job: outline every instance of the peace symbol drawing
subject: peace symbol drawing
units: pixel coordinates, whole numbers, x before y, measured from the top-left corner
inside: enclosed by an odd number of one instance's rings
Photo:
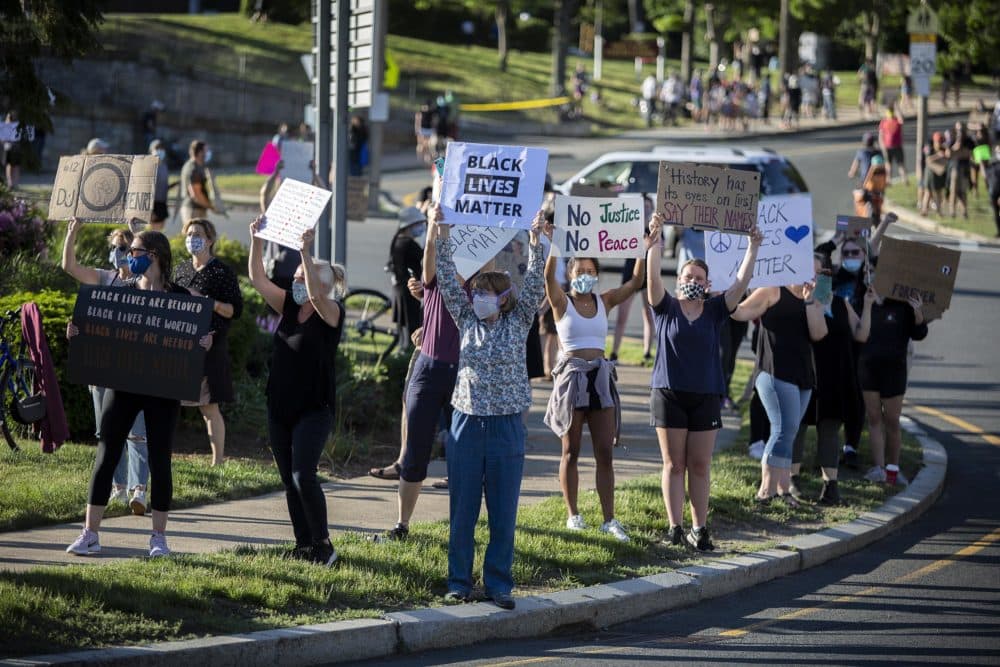
[[[715,232],[711,234],[709,242],[713,251],[721,253],[727,251],[731,246],[732,242],[731,238],[728,234],[724,234],[720,232]]]

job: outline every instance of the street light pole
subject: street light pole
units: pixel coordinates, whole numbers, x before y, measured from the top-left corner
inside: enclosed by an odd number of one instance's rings
[[[313,18],[315,26],[314,43],[315,67],[314,71],[313,102],[315,110],[315,134],[314,155],[316,171],[323,181],[329,177],[331,162],[330,72],[331,34],[331,18],[330,3],[323,0],[315,0]],[[329,260],[331,247],[330,207],[326,206],[318,221],[314,252],[317,258]]]
[[[337,42],[335,54],[336,58],[335,138],[334,145],[335,164],[334,171],[333,208],[334,223],[332,256],[336,263],[346,266],[347,242],[347,185],[349,172],[348,135],[349,118],[348,113],[350,26],[350,0],[336,0],[336,20]],[[321,4],[326,4],[323,0],[319,0]],[[329,78],[329,69],[325,74]]]

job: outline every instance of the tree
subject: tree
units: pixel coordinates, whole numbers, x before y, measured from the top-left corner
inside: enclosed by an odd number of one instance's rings
[[[0,0],[0,22],[3,26],[4,39],[0,48],[0,106],[16,111],[20,123],[46,131],[52,130],[50,93],[60,100],[60,91],[52,91],[39,76],[35,64],[40,57],[53,56],[68,61],[100,49],[97,35],[103,16],[99,8],[100,0]],[[28,155],[33,155],[32,151],[24,151]]]
[[[566,62],[569,44],[571,23],[577,9],[577,0],[555,0],[554,5],[554,19],[552,49],[552,78],[551,87],[553,96],[560,96],[565,95]]]
[[[507,69],[508,59],[507,28],[507,24],[510,14],[510,0],[499,0],[496,4],[495,19],[498,36],[498,42],[499,70],[504,73]]]

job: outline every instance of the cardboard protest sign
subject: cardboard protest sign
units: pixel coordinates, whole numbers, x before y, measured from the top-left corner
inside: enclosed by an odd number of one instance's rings
[[[48,216],[49,220],[66,220],[74,216],[83,221],[127,222],[134,218],[148,223],[151,215],[158,160],[155,155],[78,155],[61,157],[50,201]]]
[[[758,253],[750,288],[799,284],[814,279],[815,274],[813,258],[812,209],[811,194],[796,194],[763,198],[759,204],[756,222],[764,238]],[[724,290],[733,284],[749,243],[749,237],[716,231],[705,233],[705,251],[713,290]]]
[[[838,215],[836,219],[836,228],[837,232],[843,232],[847,238],[869,238],[871,234],[871,218],[859,216]]]
[[[545,149],[452,142],[447,149],[440,201],[447,224],[529,229],[534,216],[541,206],[549,153]]]
[[[675,163],[661,162],[657,190],[657,211],[665,217],[664,224],[684,226],[704,230],[716,230],[736,234],[749,234],[757,216],[760,185],[759,172],[688,163]]]
[[[874,286],[877,293],[882,297],[905,301],[914,293],[919,295],[923,303],[922,310],[926,320],[938,319],[949,307],[955,284],[961,253],[955,250],[918,242],[885,237],[882,241],[877,265],[874,270]]]
[[[641,195],[625,195],[617,198],[569,197],[558,195],[555,200],[555,214],[552,247],[553,255],[563,257],[632,258],[643,256],[645,250],[643,217],[644,205]]]
[[[282,171],[282,177],[312,184],[313,180],[313,170],[310,164],[314,157],[314,146],[312,142],[286,141],[282,143],[281,154],[281,159],[284,164]]]
[[[448,242],[452,247],[454,260],[458,274],[464,278],[470,277],[489,261],[505,249],[518,232],[517,228],[491,228],[467,226],[456,226],[451,228]]]
[[[69,341],[68,374],[71,382],[105,387],[147,395],[180,400],[197,400],[201,392],[205,352],[198,341],[209,332],[212,308],[210,299],[182,294],[138,290],[124,287],[80,286],[72,320],[80,332]]]
[[[308,184],[288,179],[284,179],[277,193],[265,212],[265,218],[256,236],[264,240],[275,242],[286,247],[296,249],[301,247],[301,238],[304,232],[313,228],[330,201],[332,192]]]
[[[273,173],[278,163],[281,159],[281,154],[277,148],[272,143],[268,142],[262,150],[255,169],[256,174],[269,175]]]

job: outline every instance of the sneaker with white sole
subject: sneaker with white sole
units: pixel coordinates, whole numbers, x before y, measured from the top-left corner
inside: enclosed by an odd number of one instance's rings
[[[113,485],[110,497],[109,498],[108,504],[117,501],[128,505],[128,489],[124,486]]]
[[[600,531],[611,535],[621,542],[629,542],[630,539],[617,519],[614,518],[604,523],[600,528]]]
[[[586,524],[581,515],[578,514],[569,516],[566,522],[566,528],[572,530],[582,530],[586,529]]]
[[[149,545],[149,557],[152,558],[161,557],[170,555],[171,551],[167,545],[165,534],[161,533],[153,532],[150,538]]]
[[[85,528],[72,544],[67,547],[66,552],[78,555],[89,555],[99,553],[101,550],[98,533]]]
[[[129,503],[129,505],[134,515],[139,516],[143,516],[146,511],[146,495],[144,489],[135,488],[132,493]]]
[[[748,454],[753,459],[759,461],[763,458],[765,447],[765,443],[759,440],[750,444]]]
[[[884,469],[879,466],[874,466],[865,473],[864,478],[869,481],[877,483],[884,483],[886,480],[886,473]]]

